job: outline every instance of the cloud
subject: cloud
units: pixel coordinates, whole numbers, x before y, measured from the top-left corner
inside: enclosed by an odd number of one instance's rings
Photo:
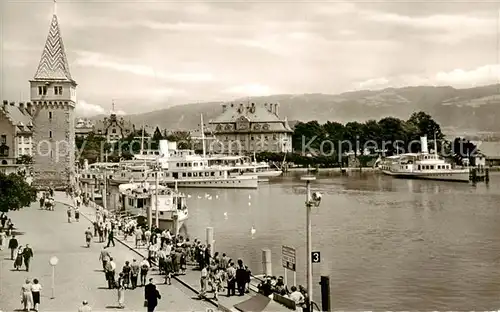
[[[246,85],[241,85],[232,87],[224,90],[223,93],[230,93],[235,95],[250,96],[263,96],[272,94],[277,92],[273,92],[269,86],[262,85],[258,84],[244,84]]]
[[[146,28],[150,30],[185,32],[202,32],[204,33],[217,31],[232,30],[237,26],[235,25],[219,23],[208,23],[186,22],[161,22],[145,19],[136,20],[132,19],[118,19],[108,18],[93,17],[85,19],[70,21],[70,26],[81,28],[103,28],[107,29],[111,28],[126,29]]]
[[[380,24],[391,25],[397,27],[407,27],[422,31],[419,35],[423,38],[442,43],[456,43],[475,36],[482,35],[491,35],[497,33],[497,17],[489,16],[455,15],[439,14],[424,16],[410,16],[384,12],[370,11],[363,11],[359,14],[366,19]]]
[[[158,70],[152,67],[143,65],[117,61],[109,57],[103,55],[99,53],[80,51],[75,62],[77,66],[104,68],[122,72],[127,72],[135,75],[144,76],[176,82],[209,82],[214,80],[212,73],[169,73]]]
[[[404,75],[392,77],[381,77],[358,82],[354,88],[355,90],[366,89],[381,89],[391,87],[415,86],[419,85],[442,86],[451,86],[459,88],[465,88],[498,83],[500,79],[500,65],[494,64],[492,65],[486,65],[471,69],[456,69],[449,71],[441,71],[431,75]]]
[[[107,113],[103,107],[99,105],[95,104],[87,103],[87,102],[83,100],[79,100],[77,104],[76,103],[75,111],[76,115],[83,117],[88,117],[105,114]]]

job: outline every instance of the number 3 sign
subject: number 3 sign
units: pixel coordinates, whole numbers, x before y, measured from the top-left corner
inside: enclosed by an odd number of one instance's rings
[[[312,257],[312,263],[320,263],[321,257],[320,253],[319,251],[315,251],[311,253]]]

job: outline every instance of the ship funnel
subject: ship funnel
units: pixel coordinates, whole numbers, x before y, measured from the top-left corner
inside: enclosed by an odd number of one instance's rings
[[[168,140],[160,140],[159,142],[159,146],[160,154],[163,157],[167,158],[169,155],[169,144]]]
[[[172,150],[177,150],[177,142],[168,142],[168,149],[174,151]]]
[[[420,138],[421,142],[421,152],[425,154],[429,153],[428,152],[428,145],[427,136],[423,136]]]

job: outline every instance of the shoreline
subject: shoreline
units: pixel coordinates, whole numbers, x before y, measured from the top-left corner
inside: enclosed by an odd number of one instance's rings
[[[370,172],[375,173],[379,172],[378,168],[368,167],[364,167],[358,168],[360,167],[352,168],[343,168],[337,167],[335,168],[309,168],[309,171],[312,171],[312,173],[331,173],[354,172]],[[304,168],[300,167],[301,168],[288,168],[286,172],[283,173],[289,173],[303,173],[308,172],[308,168]],[[500,166],[493,166],[492,167],[488,167],[484,168],[487,169],[491,172],[500,172]]]

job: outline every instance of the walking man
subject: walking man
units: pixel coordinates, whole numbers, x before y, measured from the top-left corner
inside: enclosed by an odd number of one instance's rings
[[[99,259],[101,261],[103,269],[104,271],[106,268],[106,264],[110,261],[110,257],[111,258],[109,253],[106,249],[106,247],[103,247],[103,249],[101,251]]]
[[[15,235],[13,235],[11,239],[9,241],[8,247],[11,251],[11,260],[14,260],[14,251],[18,248],[19,244],[16,238],[15,239]]]
[[[90,246],[93,235],[91,231],[91,229],[89,226],[85,233],[85,237],[87,246],[88,249]]]
[[[131,281],[132,289],[134,289],[137,287],[138,277],[140,272],[140,268],[139,264],[136,259],[133,259],[133,261],[131,265]]]
[[[110,247],[111,242],[113,245],[113,247],[115,247],[114,236],[114,230],[112,229],[110,229],[108,233],[108,240],[107,247]]]
[[[146,283],[146,276],[147,278],[148,271],[150,267],[149,262],[145,259],[141,262],[140,269],[140,274],[141,282],[141,286],[144,286]]]
[[[32,250],[28,244],[26,244],[26,246],[23,251],[23,256],[24,262],[26,269],[27,273],[29,271],[29,267],[31,258],[33,257],[33,252]]]
[[[161,296],[155,285],[153,283],[153,279],[151,278],[149,279],[149,283],[145,288],[145,300],[147,304],[147,311],[150,312],[154,312],[155,309],[158,303],[158,299],[161,299]]]

